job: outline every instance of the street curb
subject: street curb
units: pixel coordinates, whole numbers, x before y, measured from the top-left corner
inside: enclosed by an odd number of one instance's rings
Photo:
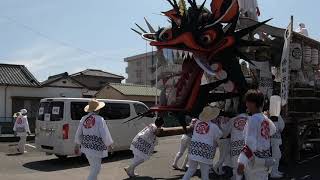
[[[13,135],[0,135],[0,142],[18,142],[20,138]],[[35,135],[31,135],[27,137],[27,141],[33,141],[35,139]]]

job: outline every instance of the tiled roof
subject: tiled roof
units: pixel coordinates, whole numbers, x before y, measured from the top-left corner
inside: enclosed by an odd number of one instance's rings
[[[68,73],[66,71],[65,73],[57,74],[58,75],[49,76],[48,79],[42,82],[41,81],[41,85],[47,85],[57,81],[63,78],[67,78],[68,77]]]
[[[132,96],[155,96],[157,93],[157,96],[160,96],[160,90],[155,88],[156,87],[147,86],[143,85],[129,84],[111,83],[108,85],[115,89],[121,93],[125,95]]]
[[[94,69],[87,69],[85,70],[71,75],[69,75],[73,77],[75,76],[84,75],[91,76],[95,76],[106,77],[111,78],[126,79],[122,76],[111,73],[100,70]]]
[[[24,65],[23,65],[3,64],[0,64],[0,85],[17,86],[33,87],[37,87],[41,85],[40,84],[37,80],[31,73]]]

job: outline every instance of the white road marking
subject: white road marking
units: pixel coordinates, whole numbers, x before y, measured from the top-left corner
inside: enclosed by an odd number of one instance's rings
[[[26,146],[36,149],[36,146],[30,144],[26,144]]]

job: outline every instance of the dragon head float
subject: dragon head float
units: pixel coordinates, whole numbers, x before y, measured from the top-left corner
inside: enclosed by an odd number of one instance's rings
[[[159,54],[167,61],[175,62],[179,60],[181,67],[181,71],[172,73],[168,76],[163,78],[163,88],[159,106],[152,107],[150,111],[164,112],[162,111],[179,112],[190,112],[198,105],[197,101],[202,101],[201,108],[213,101],[217,101],[217,98],[209,97],[210,92],[218,86],[201,87],[201,79],[205,73],[214,77],[219,82],[218,85],[222,85],[227,93],[244,94],[247,90],[247,84],[239,63],[240,59],[249,61],[239,49],[250,46],[260,46],[260,42],[247,40],[244,37],[253,32],[260,26],[268,21],[262,22],[250,27],[243,29],[236,29],[239,16],[239,8],[237,0],[212,0],[209,11],[205,6],[206,1],[199,5],[193,0],[188,0],[188,6],[185,1],[167,0],[174,9],[162,13],[169,19],[171,26],[159,28],[156,32],[146,20],[146,22],[151,32],[148,32],[136,24],[141,31],[131,29],[141,35],[143,39],[150,41],[150,45],[157,47]]]

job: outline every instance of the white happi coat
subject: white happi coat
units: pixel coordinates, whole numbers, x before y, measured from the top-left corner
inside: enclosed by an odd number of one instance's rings
[[[83,117],[82,118],[78,127],[75,137],[75,143],[82,145],[81,146],[81,152],[89,156],[102,158],[108,156],[108,146],[112,145],[113,144],[113,140],[105,120],[104,119],[104,118],[94,113],[89,113],[89,114]]]
[[[222,137],[222,133],[220,129],[219,129],[217,125],[211,122],[205,122],[198,120],[194,120],[194,127],[193,134],[189,150],[189,159],[195,161],[210,165],[212,165],[216,150],[217,144],[217,140]]]
[[[224,131],[231,134],[231,153],[232,163],[232,167],[236,169],[237,165],[238,158],[245,144],[244,135],[243,131],[244,131],[245,126],[248,119],[248,115],[244,113],[243,113],[229,120],[228,124],[227,125],[221,127],[225,130]]]
[[[249,162],[258,163],[258,161],[264,164],[263,159],[270,158],[271,156],[270,145],[271,147],[270,137],[276,132],[276,128],[273,122],[263,114],[261,113],[257,113],[248,118],[244,131],[245,141],[245,145],[239,157],[238,162],[244,164],[247,168],[249,164]]]
[[[152,154],[153,154],[155,146],[156,146],[157,142],[157,138],[156,133],[155,135],[157,129],[156,125],[152,123],[146,127],[135,136],[131,144],[130,150],[132,150],[133,154],[145,160],[149,159]]]
[[[285,126],[285,124],[283,119],[280,115],[277,122],[274,122],[274,123],[276,127],[276,132],[275,134],[271,136],[271,143],[274,144],[281,145],[282,143],[282,141],[281,134]]]
[[[28,132],[29,134],[30,132],[30,130],[28,122],[27,116],[24,116],[22,115],[17,117],[14,125],[13,130],[14,131],[17,133],[17,136],[26,136]]]

